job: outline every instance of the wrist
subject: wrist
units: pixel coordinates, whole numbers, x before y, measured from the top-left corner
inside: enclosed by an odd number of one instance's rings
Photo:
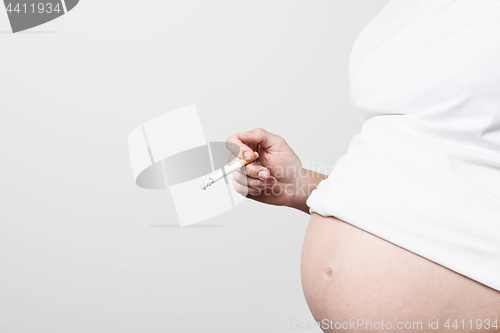
[[[309,214],[309,207],[305,204],[308,198],[314,189],[316,189],[320,182],[329,176],[301,167],[298,173],[296,183],[296,190],[294,196],[286,206],[297,209]]]

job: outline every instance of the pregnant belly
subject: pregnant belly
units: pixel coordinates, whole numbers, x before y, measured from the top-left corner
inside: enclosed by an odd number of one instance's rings
[[[313,213],[308,226],[303,246],[301,268],[303,290],[306,300],[315,319],[325,332],[451,332],[500,332],[500,328],[495,328],[495,322],[500,327],[500,292],[485,286],[351,225],[334,217],[326,217]]]

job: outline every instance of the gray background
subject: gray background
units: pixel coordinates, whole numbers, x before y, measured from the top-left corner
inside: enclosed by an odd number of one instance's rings
[[[361,129],[348,99],[348,58],[355,37],[387,0],[311,1],[235,1],[173,0],[165,1],[85,0],[67,15],[27,32],[12,35],[5,10],[0,12],[0,332],[220,332],[294,332],[289,321],[313,322],[303,295],[300,280],[300,253],[309,215],[289,208],[268,206],[248,200],[229,212],[190,228],[177,228],[175,211],[167,191],[144,190],[135,186],[129,162],[127,139],[129,132],[144,121],[169,110],[196,103],[208,141],[222,141],[234,133],[261,127],[283,136],[308,167],[331,167],[347,149],[351,136]]]

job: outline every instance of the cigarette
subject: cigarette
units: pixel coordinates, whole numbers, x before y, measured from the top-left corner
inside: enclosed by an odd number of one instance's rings
[[[244,159],[240,159],[240,160],[230,165],[226,165],[221,169],[218,170],[200,185],[201,189],[205,190],[205,189],[226,176],[250,163],[250,162]],[[254,151],[255,159],[259,158],[259,153],[255,152]]]

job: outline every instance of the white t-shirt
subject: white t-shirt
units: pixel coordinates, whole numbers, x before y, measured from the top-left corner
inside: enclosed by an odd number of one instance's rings
[[[349,67],[351,100],[363,125],[361,133],[354,136],[347,153],[338,160],[332,173],[312,193],[307,202],[311,212],[336,217],[492,288],[500,290],[500,0],[390,0],[382,10],[364,29],[356,39],[351,55]]]

